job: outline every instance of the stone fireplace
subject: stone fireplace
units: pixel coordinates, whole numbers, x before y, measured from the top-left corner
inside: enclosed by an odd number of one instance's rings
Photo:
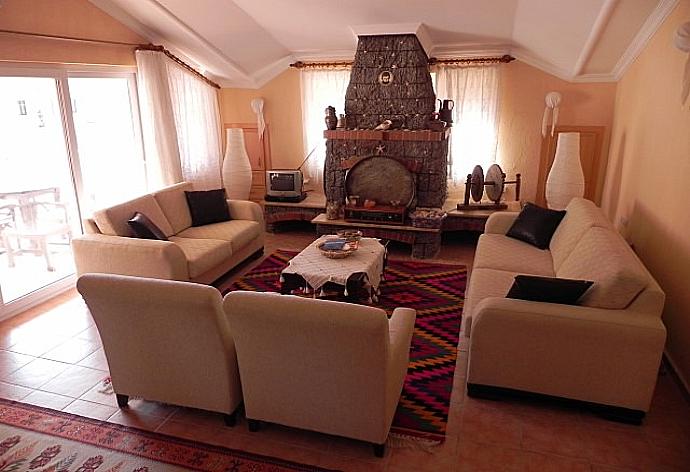
[[[347,129],[326,131],[325,193],[328,202],[345,203],[347,195],[346,186],[346,173],[364,159],[375,159],[380,156],[391,159],[403,165],[413,176],[414,195],[410,202],[401,202],[410,210],[418,207],[442,207],[446,198],[447,160],[449,130],[432,131],[426,128],[434,110],[436,101],[428,68],[428,57],[415,35],[360,36],[346,96],[345,107]],[[386,171],[385,166],[377,166],[379,175],[367,177],[381,182],[381,187],[394,188],[398,182],[395,173]],[[380,187],[371,195],[377,206],[388,206],[395,196],[388,198]],[[399,129],[373,130],[386,119],[399,125]],[[368,195],[358,195],[360,205],[365,199],[370,199]]]

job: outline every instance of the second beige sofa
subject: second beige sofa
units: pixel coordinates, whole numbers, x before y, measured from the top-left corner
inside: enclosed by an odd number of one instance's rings
[[[606,413],[616,419],[631,422],[640,422],[650,405],[666,337],[666,331],[661,319],[665,296],[663,291],[623,239],[614,229],[601,210],[588,200],[576,198],[566,207],[566,214],[553,236],[548,250],[541,250],[505,235],[518,214],[507,212],[494,213],[488,220],[477,247],[463,315],[465,336],[469,338],[468,391],[471,395],[502,388],[555,396],[607,406]],[[595,283],[575,306],[505,298],[517,274],[590,280]]]
[[[184,192],[193,190],[192,184],[184,182],[165,188],[153,193],[95,212],[92,218],[85,220],[85,234],[71,240],[78,276],[87,273],[106,273],[205,283],[212,282],[249,257],[263,253],[264,241],[264,227],[262,210],[258,204],[250,201],[228,200],[231,220],[192,228],[192,220]],[[137,212],[141,212],[151,219],[165,234],[167,241],[134,238],[126,223]]]

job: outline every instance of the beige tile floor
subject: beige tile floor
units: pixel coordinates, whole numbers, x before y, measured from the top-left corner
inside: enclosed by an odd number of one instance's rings
[[[225,427],[220,415],[133,399],[128,409],[118,410],[113,395],[103,394],[102,381],[108,374],[108,366],[93,322],[78,294],[72,291],[0,324],[0,397],[15,400],[172,435],[305,463],[349,471],[587,471],[594,472],[647,471],[690,471],[690,407],[670,374],[660,374],[651,410],[643,426],[630,426],[605,421],[584,411],[514,400],[490,401],[472,399],[465,396],[466,348],[461,342],[456,371],[446,441],[443,445],[426,450],[419,448],[389,448],[384,459],[376,459],[368,445],[355,441],[270,424],[258,433],[249,433],[245,421],[233,428]],[[474,238],[463,235],[447,235],[440,260],[471,265],[474,249]],[[305,228],[268,235],[266,253],[278,249],[301,249],[315,237]],[[393,246],[390,257],[409,257],[406,246]],[[237,269],[232,277],[247,271],[256,261]]]

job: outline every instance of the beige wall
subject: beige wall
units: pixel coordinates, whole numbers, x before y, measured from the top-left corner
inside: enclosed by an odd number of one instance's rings
[[[611,141],[610,156],[603,201],[603,206],[619,229],[634,245],[635,249],[667,294],[666,306],[663,318],[668,330],[667,353],[686,382],[690,381],[690,235],[690,182],[690,103],[681,108],[680,99],[681,81],[687,56],[673,46],[673,34],[680,24],[690,20],[690,2],[684,1],[678,5],[619,83],[615,105],[614,126]]]
[[[223,123],[256,122],[256,115],[251,111],[250,103],[253,98],[261,97],[265,99],[264,108],[264,115],[270,134],[272,168],[295,168],[300,165],[304,158],[302,128],[300,85],[300,75],[298,70],[290,68],[282,73],[260,89],[220,89],[221,113]]]
[[[536,194],[541,144],[541,123],[545,105],[544,98],[549,91],[561,92],[562,98],[558,125],[606,126],[606,138],[603,146],[600,182],[603,183],[603,169],[605,169],[608,145],[608,136],[611,131],[616,83],[570,83],[521,62],[515,61],[502,67],[500,87],[499,138],[497,160],[510,179],[518,172],[522,174],[523,182],[523,199],[533,200]]]
[[[607,137],[611,127],[616,84],[612,83],[576,84],[566,82],[523,63],[516,61],[503,67],[501,81],[498,161],[511,180],[517,171],[523,174],[523,198],[532,200],[536,194],[541,136],[540,132],[545,93],[555,90],[561,92],[563,96],[559,125],[601,125],[607,127]],[[220,94],[223,122],[250,122],[255,119],[249,104],[252,98],[264,97],[266,119],[270,124],[270,130],[273,168],[291,168],[300,164],[303,157],[301,108],[299,71],[292,69],[286,71],[259,90],[239,89],[222,89]],[[608,143],[604,143],[603,162],[605,167],[606,152]]]
[[[0,10],[0,29],[97,39],[136,43],[146,43],[147,41],[96,7],[86,0],[3,0]],[[67,63],[125,65],[135,65],[133,47],[82,43],[43,39],[0,33],[0,61],[12,61],[50,63]]]

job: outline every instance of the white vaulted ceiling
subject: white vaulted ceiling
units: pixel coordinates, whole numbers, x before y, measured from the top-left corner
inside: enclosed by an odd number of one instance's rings
[[[357,34],[416,33],[430,56],[453,57],[489,54],[510,54],[525,62],[567,80],[578,81],[609,81],[618,79],[678,0],[331,0],[89,0],[154,43],[164,45],[227,87],[259,87],[284,70],[292,61],[353,58]]]

